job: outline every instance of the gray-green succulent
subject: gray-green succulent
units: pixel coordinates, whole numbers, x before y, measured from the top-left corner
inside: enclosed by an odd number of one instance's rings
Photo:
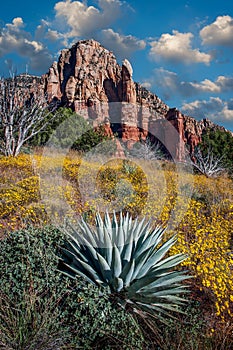
[[[108,288],[110,294],[117,298],[118,302],[124,306],[128,305],[136,312],[141,311],[152,314],[162,320],[175,311],[179,311],[186,300],[181,295],[187,292],[187,285],[183,285],[183,281],[190,277],[185,272],[172,269],[187,258],[183,253],[170,256],[166,254],[176,241],[175,236],[162,243],[165,229],[161,227],[152,228],[150,221],[136,219],[134,220],[127,213],[124,217],[120,212],[118,220],[116,213],[111,216],[106,212],[103,221],[100,214],[96,214],[96,226],[91,226],[83,219],[75,226],[68,224],[65,229],[68,236],[66,248],[62,248],[63,258],[60,267],[61,271],[72,278],[83,276],[91,283]]]

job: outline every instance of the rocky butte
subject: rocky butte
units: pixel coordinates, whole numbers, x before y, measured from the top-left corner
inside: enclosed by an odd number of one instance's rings
[[[191,155],[195,147],[201,140],[202,131],[206,128],[220,128],[207,119],[198,121],[191,117],[183,115],[177,108],[170,108],[154,94],[138,83],[134,82],[132,77],[133,71],[130,62],[125,59],[119,66],[113,53],[104,48],[100,43],[94,40],[81,40],[70,48],[62,50],[58,62],[54,62],[47,73],[38,80],[39,90],[44,92],[48,98],[50,103],[56,101],[62,106],[70,107],[78,113],[92,120],[94,126],[105,124],[106,132],[111,133],[117,132],[122,141],[130,148],[132,144],[147,137],[148,133],[154,135],[166,145],[177,160],[183,160],[185,155],[184,144],[188,145]]]

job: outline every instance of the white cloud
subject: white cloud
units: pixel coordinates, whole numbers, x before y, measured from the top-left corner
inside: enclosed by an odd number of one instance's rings
[[[93,6],[87,6],[85,2],[68,0],[66,1],[61,1],[55,4],[56,17],[58,22],[59,27],[66,28],[67,24],[69,27],[69,32],[67,32],[67,37],[83,37],[88,38],[93,37],[96,33],[96,31],[106,28],[112,23],[121,15],[123,6],[122,2],[118,0],[98,0],[98,8]]]
[[[203,93],[222,93],[232,91],[233,93],[233,77],[222,76],[218,76],[214,82],[209,79],[205,79],[199,82],[192,82],[182,80],[177,73],[166,70],[164,68],[154,69],[154,73],[152,77],[144,82],[143,84],[149,84],[151,88],[151,86],[159,86],[161,91],[162,98],[168,100],[175,95],[179,95],[183,97],[189,97],[197,95]]]
[[[8,29],[9,28],[14,27],[19,27],[17,28],[24,27],[23,19],[20,17],[16,17],[18,18],[14,18],[12,22],[13,24],[14,25],[10,24],[7,24]]]
[[[62,34],[55,30],[48,29],[48,30],[46,34],[46,39],[47,39],[53,42],[54,40],[54,42],[58,40],[62,39],[65,37]]]
[[[199,63],[203,63],[207,65],[210,63],[212,58],[211,55],[192,48],[191,43],[193,37],[193,33],[181,33],[173,29],[172,35],[167,33],[161,35],[158,41],[153,41],[150,43],[151,47],[149,54],[152,60],[159,61],[164,60],[169,61],[175,63],[183,63],[188,64]]]
[[[190,103],[184,103],[181,108],[182,112],[198,119],[207,118],[215,122],[233,122],[233,110],[232,108],[233,100],[227,101],[222,100],[218,97],[210,97],[210,99],[208,100],[197,100]]]
[[[213,45],[228,46],[233,48],[233,18],[229,16],[220,16],[211,24],[206,26],[200,31],[200,35],[202,39],[202,43],[208,45]]]
[[[24,25],[23,19],[19,17],[13,19],[12,23],[6,24],[2,29],[0,33],[0,57],[13,52],[18,54],[18,55],[27,59],[29,64],[32,69],[35,69],[43,72],[47,69],[52,61],[52,58],[50,54],[47,49],[42,43],[32,39],[31,34],[23,29]]]
[[[97,0],[97,6],[88,6],[86,1],[74,1],[68,0],[57,2],[54,8],[56,13],[56,19],[54,23],[55,28],[51,28],[47,31],[46,38],[52,41],[59,40],[63,40],[63,43],[73,42],[80,38],[93,38],[99,41],[107,48],[113,51],[121,59],[128,57],[135,51],[144,49],[146,45],[146,42],[131,35],[124,35],[116,32],[111,28],[108,27],[118,19],[118,18],[123,16],[130,7],[125,2],[118,0]],[[59,31],[55,30],[56,26]]]
[[[231,77],[219,76],[214,82],[208,79],[205,79],[199,83],[195,83],[191,82],[190,84],[196,91],[200,92],[219,93],[230,91],[233,91],[233,77]]]
[[[44,39],[46,35],[48,29],[50,25],[51,24],[47,21],[43,19],[41,20],[41,24],[38,25],[35,32],[35,40],[40,41]]]
[[[148,81],[143,81],[145,82],[141,83],[142,86],[147,89],[151,89],[153,84],[152,83]]]
[[[151,81],[155,87],[159,85],[161,92],[161,97],[166,100],[169,100],[174,94],[178,94],[182,96],[189,96],[190,94],[187,88],[185,88],[184,84],[185,83],[180,80],[178,75],[174,72],[169,71],[163,68],[159,68],[154,70],[154,74],[151,80]]]
[[[101,31],[100,36],[99,36],[102,44],[107,48],[113,51],[116,55],[122,57],[120,58],[130,57],[131,54],[136,51],[144,49],[146,46],[146,42],[135,37],[131,35],[122,35],[113,31],[112,29],[106,29]]]
[[[195,82],[189,82],[190,86],[194,88],[194,91],[201,92],[208,92],[217,93],[221,91],[221,87],[219,85],[212,81],[208,79],[205,79],[199,83]]]

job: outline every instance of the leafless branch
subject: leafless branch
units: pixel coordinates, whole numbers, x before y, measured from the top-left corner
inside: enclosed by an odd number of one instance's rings
[[[55,116],[49,108],[44,94],[40,91],[36,82],[32,82],[28,87],[26,83],[18,84],[17,77],[12,79],[0,79],[0,129],[1,133],[0,148],[0,152],[7,156],[17,156],[25,143],[44,129],[47,125]]]
[[[224,166],[222,161],[223,157],[219,157],[215,156],[214,155],[211,149],[212,148],[209,148],[207,153],[205,156],[199,147],[197,147],[194,153],[194,156],[192,161],[191,162],[194,168],[198,170],[199,172],[207,177],[214,177],[218,176],[226,170]]]
[[[151,138],[147,138],[144,142],[139,142],[141,143],[136,144],[135,148],[134,148],[130,151],[130,155],[137,158],[148,160],[159,160],[164,159],[165,156],[164,156],[160,142],[154,143],[149,139]]]

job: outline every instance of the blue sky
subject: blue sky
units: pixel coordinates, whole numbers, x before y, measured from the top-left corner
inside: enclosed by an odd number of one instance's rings
[[[27,69],[29,73],[39,75],[45,73],[53,61],[57,59],[61,49],[70,46],[79,39],[94,38],[116,54],[119,64],[123,58],[129,59],[134,69],[133,79],[142,83],[171,107],[176,107],[186,114],[200,119],[206,117],[221,125],[233,131],[233,4],[230,0],[220,1],[213,0],[141,1],[102,0],[90,1],[20,1],[8,0],[1,3],[0,20],[0,76],[6,76],[16,69],[19,74]]]

